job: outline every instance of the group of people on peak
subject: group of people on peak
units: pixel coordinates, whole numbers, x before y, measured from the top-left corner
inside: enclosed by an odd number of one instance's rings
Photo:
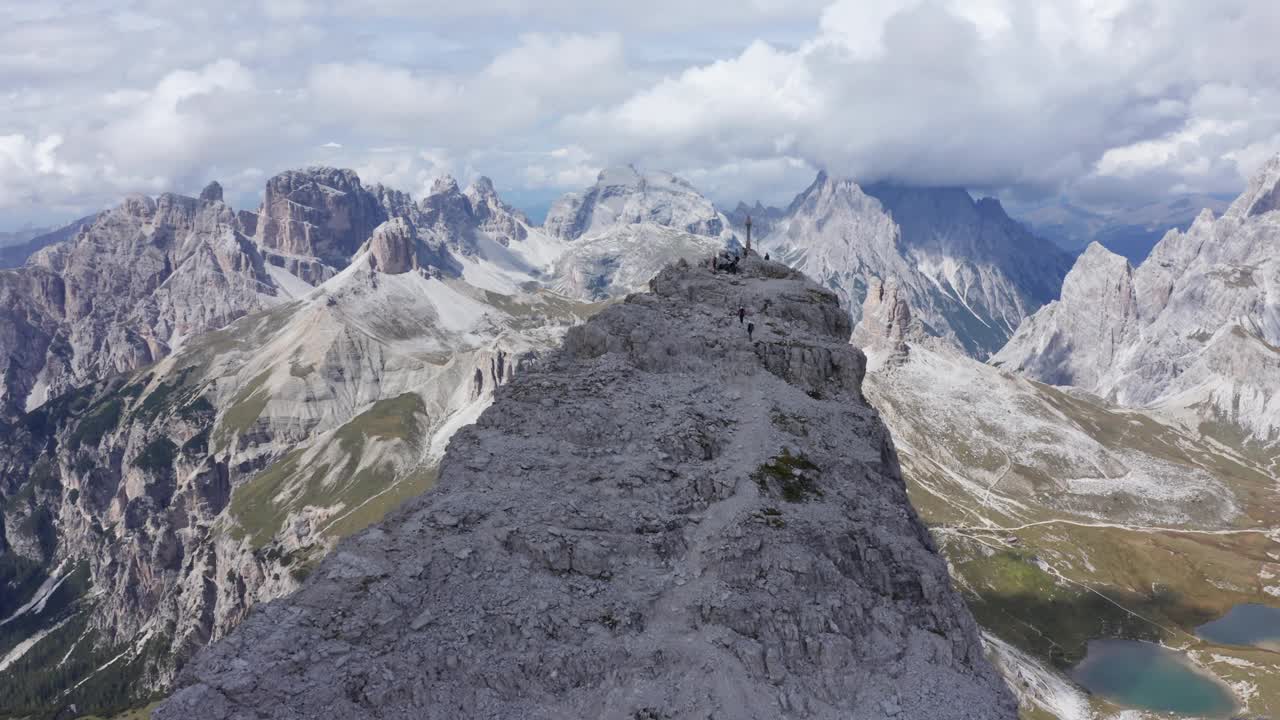
[[[711,268],[713,272],[717,272],[723,269],[732,274],[737,274],[739,261],[750,252],[738,249],[731,252],[728,250],[723,251],[717,255],[713,255],[711,259]],[[764,260],[769,261],[771,256],[767,252],[764,256]]]
[[[732,274],[737,274],[739,262],[749,251],[744,252],[739,249],[731,252],[727,250],[711,257],[711,268],[714,273],[724,269]],[[749,341],[753,341],[753,336],[755,327],[754,323],[746,320],[746,307],[739,307],[738,312],[739,325],[745,325]],[[764,256],[764,260],[769,261],[770,257],[767,252]]]

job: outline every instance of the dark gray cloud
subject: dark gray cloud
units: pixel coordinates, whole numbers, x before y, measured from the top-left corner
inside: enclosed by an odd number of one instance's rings
[[[216,176],[240,202],[251,202],[268,173],[315,161],[353,166],[365,177],[421,192],[438,173],[487,174],[514,197],[539,198],[589,183],[601,166],[627,161],[679,171],[720,201],[751,197],[780,202],[800,188],[817,167],[870,180],[957,184],[1026,196],[1061,192],[1093,203],[1179,192],[1231,192],[1268,155],[1280,150],[1280,75],[1274,72],[1274,38],[1280,35],[1280,4],[1263,0],[1044,0],[776,0],[622,3],[534,0],[361,0],[194,3],[0,0],[0,101],[0,227],[78,214],[132,191],[193,190]]]

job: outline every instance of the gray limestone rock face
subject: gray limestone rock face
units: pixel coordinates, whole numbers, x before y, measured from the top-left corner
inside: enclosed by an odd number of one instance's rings
[[[499,197],[491,180],[483,176],[478,178],[464,193],[470,202],[473,216],[480,229],[487,233],[502,245],[508,246],[513,242],[524,241],[528,236],[528,218],[518,211],[505,204]]]
[[[1275,204],[1280,175],[1279,154],[1261,168],[1247,189],[1219,219],[1206,209],[1186,231],[1170,231],[1137,268],[1130,268],[1124,259],[1095,244],[1079,258],[1066,281],[1060,301],[1045,306],[1022,325],[992,362],[1045,382],[1077,386],[1125,406],[1157,409],[1191,426],[1234,427],[1252,440],[1273,445],[1280,440],[1280,318],[1280,208]]]
[[[257,240],[263,247],[289,255],[319,258],[333,267],[343,267],[356,250],[368,239],[374,229],[388,218],[387,212],[376,196],[362,185],[355,171],[323,167],[314,167],[303,170],[283,172],[268,181],[257,225]]]
[[[920,323],[913,321],[909,304],[902,294],[896,279],[890,278],[886,283],[877,278],[872,278],[863,306],[861,319],[855,328],[852,339],[854,344],[866,350],[876,349],[885,351],[893,362],[904,361],[909,351],[907,339],[917,339],[924,334]]]
[[[255,244],[241,232],[239,219],[210,186],[200,199],[171,194],[129,197],[118,207],[100,214],[68,240],[37,251],[23,268],[0,273],[0,296],[9,299],[0,309],[0,413],[19,414],[73,388],[159,360],[187,338],[222,326],[250,312],[274,304],[278,291]]]
[[[1035,378],[1055,385],[1076,385],[1087,388],[1096,387],[1103,372],[1113,364],[1139,330],[1137,298],[1133,280],[1133,269],[1125,258],[1109,251],[1097,243],[1091,243],[1065,279],[1061,298],[1026,320],[1012,342],[992,359],[997,364],[1009,363]],[[1018,346],[1032,335],[1045,338],[1033,354],[1024,358],[1014,358]],[[1088,308],[1087,312],[1074,312],[1074,308]]]
[[[437,489],[411,500],[381,523],[342,542],[292,597],[264,605],[184,669],[177,691],[153,716],[170,718],[877,718],[891,711],[901,717],[1011,719],[1018,715],[1013,698],[985,657],[976,627],[907,497],[889,434],[861,395],[864,355],[847,343],[851,325],[836,296],[781,265],[749,257],[736,277],[679,262],[653,278],[650,293],[630,296],[569,333],[562,348],[521,369],[474,425],[458,431],[443,459]],[[756,330],[752,341],[735,314],[745,307]]]
[[[727,222],[708,200],[701,195],[686,181],[671,174],[654,172],[642,173],[632,166],[606,169],[600,173],[596,184],[582,193],[572,193],[563,197],[551,206],[543,227],[554,237],[571,240],[600,233],[612,226],[645,223],[651,223],[702,236],[719,236],[727,230]]]
[[[200,194],[199,199],[204,202],[219,202],[223,201],[223,187],[216,181],[212,181],[204,188]]]
[[[400,274],[418,267],[416,251],[416,230],[404,218],[394,218],[379,226],[374,232],[368,243],[370,264],[372,269],[389,274]]]

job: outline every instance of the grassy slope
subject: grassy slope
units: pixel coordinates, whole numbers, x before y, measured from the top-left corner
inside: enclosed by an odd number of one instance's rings
[[[342,537],[371,525],[405,499],[424,491],[434,484],[434,473],[428,470],[414,471],[400,477],[393,462],[375,462],[361,467],[363,454],[370,443],[390,443],[413,450],[421,440],[424,408],[418,395],[407,393],[398,397],[380,401],[337,430],[317,454],[299,449],[289,453],[246,483],[236,488],[232,496],[231,514],[237,523],[233,531],[239,537],[248,536],[255,547],[263,547],[275,538],[290,515],[306,508],[339,509],[340,513],[322,532],[327,536]]]

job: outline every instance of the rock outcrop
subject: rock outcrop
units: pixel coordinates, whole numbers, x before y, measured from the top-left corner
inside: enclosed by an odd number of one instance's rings
[[[354,171],[324,167],[314,167],[303,170],[285,172],[275,176],[268,182],[256,225],[257,240],[264,248],[285,255],[317,258],[333,267],[344,267],[354,253],[369,238],[374,228],[389,218],[386,211],[375,195],[363,186]]]
[[[783,266],[749,259],[737,278],[681,263],[653,278],[651,294],[635,295],[570,332],[562,349],[535,364],[499,390],[495,406],[455,436],[442,463],[438,488],[411,501],[384,522],[340,544],[294,597],[265,605],[185,670],[179,691],[155,712],[157,718],[462,717],[478,718],[841,717],[1015,718],[1014,700],[984,657],[977,630],[906,496],[889,435],[860,393],[865,358],[847,342],[850,322],[836,297]],[[757,329],[752,343],[732,310],[746,306]]]
[[[370,268],[388,274],[400,274],[419,267],[416,230],[406,219],[397,217],[377,227],[368,243]]]
[[[500,199],[491,180],[481,175],[464,192],[470,203],[472,214],[479,228],[505,246],[525,240],[528,236],[529,219],[521,212],[510,207]]]
[[[872,278],[862,310],[861,318],[853,331],[852,342],[867,352],[883,352],[890,362],[899,363],[905,360],[909,351],[908,340],[918,340],[923,334],[923,329],[919,323],[913,321],[909,304],[902,294],[895,278],[891,278],[885,283],[878,278]]]
[[[1163,409],[1194,426],[1233,427],[1259,443],[1280,442],[1280,344],[1280,210],[1274,203],[1280,180],[1280,154],[1262,167],[1247,189],[1219,219],[1206,209],[1186,232],[1170,231],[1137,268],[1130,268],[1123,259],[1096,245],[1080,257],[1066,282],[1061,300],[1046,306],[1024,324],[992,361],[1045,382],[1076,386],[1126,406]]]

